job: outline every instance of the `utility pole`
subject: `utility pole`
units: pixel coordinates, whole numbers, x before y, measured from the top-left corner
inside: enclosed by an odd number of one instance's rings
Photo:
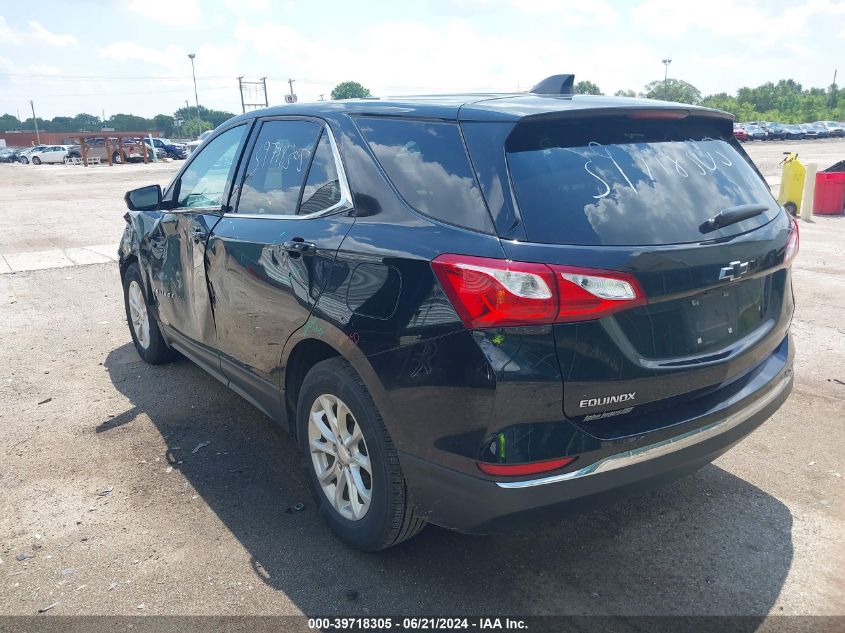
[[[193,81],[194,87],[196,107],[196,116],[199,121],[200,118],[200,114],[198,100],[196,83],[195,68],[194,60],[196,55],[193,53],[189,53],[188,56],[191,60]]]
[[[246,113],[246,106],[249,105],[251,109],[265,107],[269,107],[269,102],[267,92],[266,77],[262,77],[257,81],[244,81],[242,76],[238,77],[240,95],[242,106],[242,111]],[[250,99],[249,103],[246,102],[245,95],[245,91]],[[258,100],[263,90],[263,102]]]
[[[324,101],[324,93],[322,93],[318,96],[320,96],[320,101]]]
[[[293,89],[293,84],[295,80],[289,78],[288,81],[289,85],[289,89],[291,97],[293,97],[294,94]]]
[[[664,82],[664,100],[668,100],[668,69],[669,65],[672,61],[672,59],[666,58],[661,61],[665,65]]]
[[[33,100],[30,100],[31,110],[32,108],[33,121],[36,135],[37,139],[37,145],[40,145],[40,135],[37,124],[37,119],[35,113]]]

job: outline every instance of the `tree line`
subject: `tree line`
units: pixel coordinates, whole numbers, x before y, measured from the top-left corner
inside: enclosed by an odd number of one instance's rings
[[[806,88],[792,79],[768,82],[756,87],[742,87],[733,95],[724,92],[705,96],[693,85],[679,78],[651,81],[639,93],[632,90],[616,90],[615,96],[640,97],[665,100],[720,109],[732,113],[740,122],[758,120],[798,123],[822,120],[845,121],[845,90],[832,83],[828,88]],[[196,107],[182,107],[172,115],[160,114],[150,118],[129,114],[116,114],[104,120],[95,115],[80,113],[73,117],[61,116],[50,119],[37,118],[38,130],[60,132],[100,131],[102,127],[112,128],[116,131],[159,131],[165,136],[195,137],[205,130],[213,129],[236,114],[207,108],[200,104],[198,118]],[[369,97],[370,91],[357,82],[349,81],[337,85],[330,95],[334,99]],[[0,132],[35,129],[31,117],[22,121],[10,114],[3,114],[0,118]],[[574,89],[577,94],[603,95],[598,85],[588,80],[576,82]]]
[[[671,78],[649,82],[639,94],[632,90],[618,90],[614,96],[641,97],[666,100],[720,109],[730,112],[741,122],[759,120],[789,123],[799,123],[823,120],[845,121],[845,89],[841,89],[835,83],[826,88],[805,88],[799,83],[791,79],[781,80],[776,83],[768,82],[756,87],[742,87],[733,95],[724,92],[705,96],[693,85],[683,80]],[[603,94],[598,86],[590,81],[580,81],[575,84],[575,92],[579,94]]]
[[[213,129],[236,114],[207,108],[200,105],[198,118],[196,107],[181,108],[172,115],[160,114],[147,118],[131,114],[115,114],[104,120],[96,115],[81,113],[73,117],[60,116],[49,119],[36,118],[38,130],[48,132],[76,132],[85,131],[98,132],[103,128],[111,128],[116,132],[131,131],[158,131],[167,137],[175,136],[194,137],[206,130]],[[12,114],[2,114],[0,118],[0,133],[12,130],[33,130],[34,126],[32,116],[22,121]]]

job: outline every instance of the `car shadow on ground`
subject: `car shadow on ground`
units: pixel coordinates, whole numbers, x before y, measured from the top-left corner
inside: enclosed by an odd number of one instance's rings
[[[100,424],[96,431],[107,438],[110,429],[135,423],[139,414],[148,416],[168,444],[168,458],[250,554],[255,577],[285,595],[306,615],[449,614],[543,615],[548,614],[739,614],[761,616],[773,610],[793,557],[791,512],[775,498],[713,464],[674,484],[597,511],[515,534],[475,538],[428,526],[419,536],[393,549],[373,554],[352,551],[332,536],[313,507],[292,437],[190,362],[183,360],[145,372],[144,380],[137,380],[139,359],[130,343],[110,352],[104,363],[116,388],[133,404],[128,411]],[[192,454],[191,447],[210,441],[209,449]],[[306,504],[303,512],[293,509],[298,502]]]

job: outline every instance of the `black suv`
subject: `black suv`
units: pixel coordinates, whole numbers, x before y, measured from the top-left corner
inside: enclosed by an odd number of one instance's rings
[[[732,136],[732,118],[724,112],[661,101],[566,95],[572,79],[557,77],[527,94],[488,94],[296,104],[251,112],[226,121],[190,158],[166,190],[153,186],[130,191],[119,261],[131,334],[140,357],[155,365],[180,352],[295,434],[319,510],[334,531],[348,543],[368,551],[391,546],[417,533],[428,522],[470,533],[487,533],[573,511],[687,474],[719,456],[773,414],[789,395],[793,379],[791,262],[798,250],[797,225],[773,198],[756,168]]]

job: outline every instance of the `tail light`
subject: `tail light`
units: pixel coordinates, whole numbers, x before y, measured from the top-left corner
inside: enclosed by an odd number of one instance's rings
[[[645,296],[635,277],[620,272],[521,262],[448,254],[437,257],[432,263],[433,271],[466,327],[481,328],[521,325],[532,325],[593,319],[646,302]]]
[[[620,310],[640,305],[645,302],[645,295],[636,279],[632,276],[625,273],[559,266],[551,266],[557,276],[560,299],[560,309],[556,321],[567,322],[599,318]]]
[[[784,261],[784,265],[789,265],[798,253],[799,249],[799,229],[797,221],[793,218],[790,218],[792,223],[792,227],[790,232],[785,250]]]
[[[549,460],[516,464],[503,464],[495,463],[477,462],[478,467],[484,474],[499,476],[512,476],[529,475],[552,471],[562,468],[576,459],[576,456],[572,456]]]

